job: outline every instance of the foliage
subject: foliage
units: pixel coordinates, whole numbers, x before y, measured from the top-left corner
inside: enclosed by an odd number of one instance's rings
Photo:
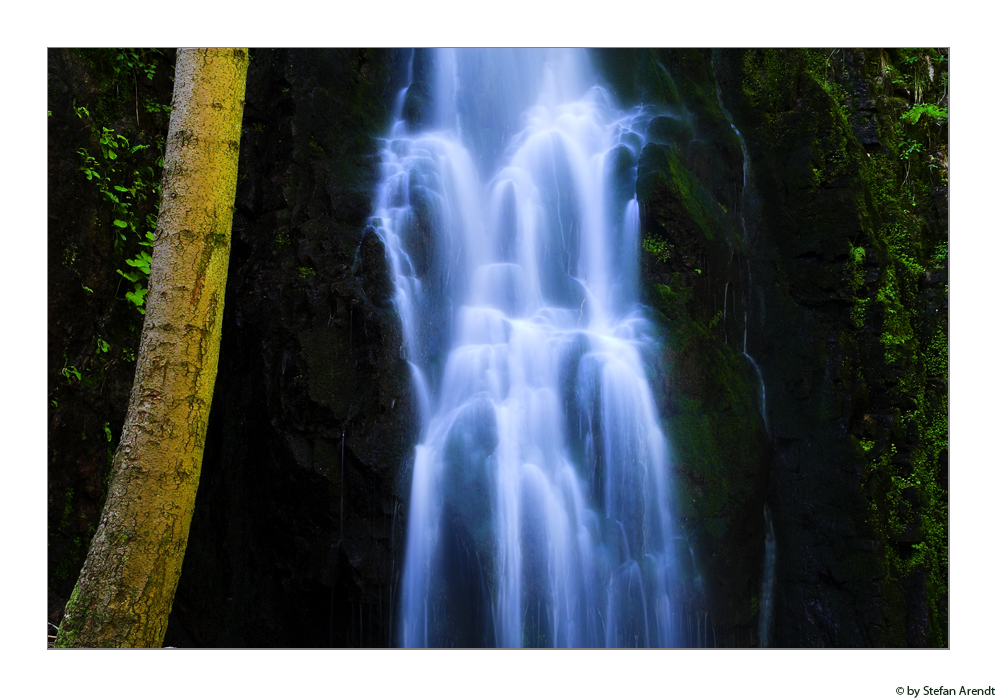
[[[162,167],[162,140],[155,143],[160,155],[153,165],[140,165],[131,156],[152,146],[148,144],[131,145],[126,137],[105,126],[100,126],[99,155],[93,155],[83,148],[77,151],[81,158],[80,171],[94,183],[104,199],[111,207],[113,232],[123,242],[128,239],[126,233],[131,233],[138,238],[140,247],[152,247],[155,216],[150,212],[140,219],[140,212],[149,209],[158,210],[160,190],[158,169]],[[133,257],[124,259],[125,264],[133,270],[126,272],[119,268],[116,272],[132,284],[132,288],[124,296],[144,315],[143,302],[147,287],[151,257],[145,250],[139,250]]]
[[[880,82],[884,91],[879,133],[883,148],[868,155],[861,168],[873,196],[871,235],[881,267],[875,296],[857,301],[878,303],[882,311],[881,342],[892,379],[887,386],[893,404],[897,406],[895,426],[885,444],[868,451],[868,494],[871,498],[872,519],[887,543],[884,549],[888,586],[924,573],[929,600],[930,642],[935,645],[945,645],[945,604],[948,562],[946,469],[948,446],[948,340],[945,317],[925,315],[924,283],[930,270],[945,268],[948,252],[945,226],[939,230],[928,223],[933,214],[932,187],[946,187],[947,57],[931,49],[912,49],[880,54]],[[896,588],[892,602],[900,602],[900,591]]]
[[[929,604],[928,644],[946,645],[948,553],[947,541],[948,359],[945,306],[948,289],[940,283],[947,265],[948,243],[944,205],[948,180],[948,62],[945,50],[911,49],[824,51],[810,49],[745,51],[743,93],[768,153],[785,159],[788,195],[806,219],[812,202],[825,200],[835,189],[862,192],[854,202],[858,221],[849,225],[848,254],[835,253],[842,260],[841,293],[856,332],[843,334],[850,374],[851,401],[859,415],[851,428],[864,477],[864,493],[870,506],[868,521],[881,551],[883,603],[891,627],[885,628],[888,644],[904,645],[911,641],[904,627],[912,585],[923,584]],[[811,225],[831,225],[812,212]]]
[[[145,248],[151,248],[159,204],[161,171],[163,166],[164,139],[140,129],[130,138],[112,125],[115,121],[112,106],[122,108],[124,104],[108,105],[108,98],[101,97],[94,111],[81,104],[74,107],[77,116],[89,126],[96,147],[79,149],[80,172],[95,186],[110,209],[111,233],[117,237],[114,248],[123,263],[116,272],[131,285],[124,290],[124,300],[144,315],[144,304],[150,270],[151,256]],[[134,82],[136,127],[141,124],[139,112],[139,77],[151,81],[162,67],[165,56],[159,50],[121,49],[107,49],[84,54],[94,66],[102,67],[101,79],[114,83],[130,76]],[[169,106],[147,96],[142,103],[147,114],[169,114]],[[151,150],[156,156],[150,159],[143,151]]]
[[[643,250],[652,256],[655,260],[661,264],[665,264],[673,254],[674,246],[667,242],[653,235],[649,234],[644,236],[641,243]]]
[[[913,125],[918,123],[919,119],[924,115],[928,118],[939,121],[945,121],[948,117],[948,109],[945,107],[940,107],[934,104],[923,103],[914,105],[905,112],[900,118]]]
[[[82,380],[82,376],[78,369],[74,366],[64,365],[60,372],[61,375],[71,382],[73,380],[79,382]]]
[[[82,314],[88,331],[77,332],[51,352],[64,360],[52,367],[49,401],[54,416],[50,434],[49,576],[50,594],[64,598],[84,561],[107,488],[107,480],[121,422],[121,397],[131,381],[141,325],[144,292],[148,272],[150,232],[154,227],[159,195],[163,148],[168,124],[173,52],[148,49],[111,49],[56,50],[67,77],[81,76],[78,82],[68,81],[71,95],[50,101],[54,153],[76,159],[65,164],[78,170],[69,190],[93,217],[79,222],[79,231],[62,235],[53,261],[73,273],[49,283],[65,304]],[[69,500],[72,513],[63,512],[63,497]],[[82,299],[71,295],[77,288]]]

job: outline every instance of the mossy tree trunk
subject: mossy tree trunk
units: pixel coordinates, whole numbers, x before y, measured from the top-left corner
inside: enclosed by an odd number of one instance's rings
[[[108,493],[101,519],[60,628],[56,646],[161,647],[183,561],[200,473],[206,431],[217,368],[248,61],[247,49],[187,49],[178,51],[173,102],[165,159],[161,205],[154,244],[146,314],[126,422],[114,460]]]

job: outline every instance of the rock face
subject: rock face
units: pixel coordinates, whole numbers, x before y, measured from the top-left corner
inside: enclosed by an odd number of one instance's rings
[[[767,499],[773,512],[778,550],[773,644],[788,646],[943,646],[947,644],[947,364],[946,55],[935,51],[732,51],[717,56],[721,95],[744,134],[759,202],[751,251],[753,279],[760,289],[760,311],[748,331],[759,338],[754,351],[765,379],[773,455]],[[911,121],[916,93],[941,116],[918,126]]]
[[[377,176],[375,137],[387,130],[388,107],[397,91],[390,81],[393,52],[353,50],[307,51],[254,51],[249,79],[221,357],[202,476],[184,569],[168,631],[167,644],[206,646],[383,646],[391,643],[391,623],[404,535],[405,469],[417,425],[407,366],[401,358],[402,329],[390,302],[392,290],[383,244],[365,225]]]
[[[700,645],[758,646],[767,503],[777,532],[772,646],[940,646],[946,640],[947,334],[945,55],[934,51],[797,51],[601,50],[594,55],[619,102],[654,104],[660,111],[636,162],[625,148],[613,156],[615,165],[632,171],[641,209],[643,296],[662,330],[662,353],[647,359],[673,460],[676,506],[697,574],[687,611]],[[376,138],[388,130],[389,111],[406,79],[407,51],[341,49],[252,51],[220,363],[194,520],[166,643],[177,646],[384,646],[393,644],[416,413],[383,243],[366,225],[378,172]],[[124,418],[141,316],[125,299],[117,270],[140,250],[136,238],[115,243],[117,210],[86,175],[79,151],[101,152],[103,127],[152,146],[166,128],[166,113],[138,107],[169,101],[169,52],[141,59],[161,66],[151,77],[114,53],[52,50],[50,59],[49,230],[49,616],[57,624],[102,506],[103,478]],[[418,122],[433,108],[427,89],[413,89],[403,115]],[[155,172],[155,148],[127,155]],[[412,78],[419,83],[431,56],[417,51]],[[132,101],[113,85],[131,79]],[[151,211],[135,203],[136,221]]]

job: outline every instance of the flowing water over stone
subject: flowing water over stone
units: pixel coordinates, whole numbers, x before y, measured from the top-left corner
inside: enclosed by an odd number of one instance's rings
[[[637,303],[640,220],[634,192],[637,159],[652,112],[641,108],[622,111],[599,85],[585,53],[577,51],[449,50],[434,52],[422,76],[398,97],[399,119],[382,147],[383,173],[372,224],[388,250],[395,277],[395,302],[405,330],[405,348],[424,420],[414,459],[398,641],[405,646],[666,646],[681,643],[681,572],[676,552],[686,547],[674,531],[669,509],[668,450],[646,375],[646,361],[655,350],[651,327]]]

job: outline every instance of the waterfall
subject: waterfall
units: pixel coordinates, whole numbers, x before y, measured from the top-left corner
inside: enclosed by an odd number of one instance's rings
[[[403,646],[673,646],[681,641],[682,576],[670,508],[668,449],[646,373],[647,358],[656,351],[651,327],[638,304],[640,214],[634,192],[637,159],[651,113],[647,108],[620,109],[600,85],[584,51],[472,50],[434,51],[417,96],[414,82],[397,100],[397,121],[381,144],[382,171],[371,226],[385,243],[395,280],[395,304],[405,332],[404,350],[420,405],[422,425],[414,456],[398,633]],[[402,119],[407,104],[420,99],[428,116],[420,126]]]

